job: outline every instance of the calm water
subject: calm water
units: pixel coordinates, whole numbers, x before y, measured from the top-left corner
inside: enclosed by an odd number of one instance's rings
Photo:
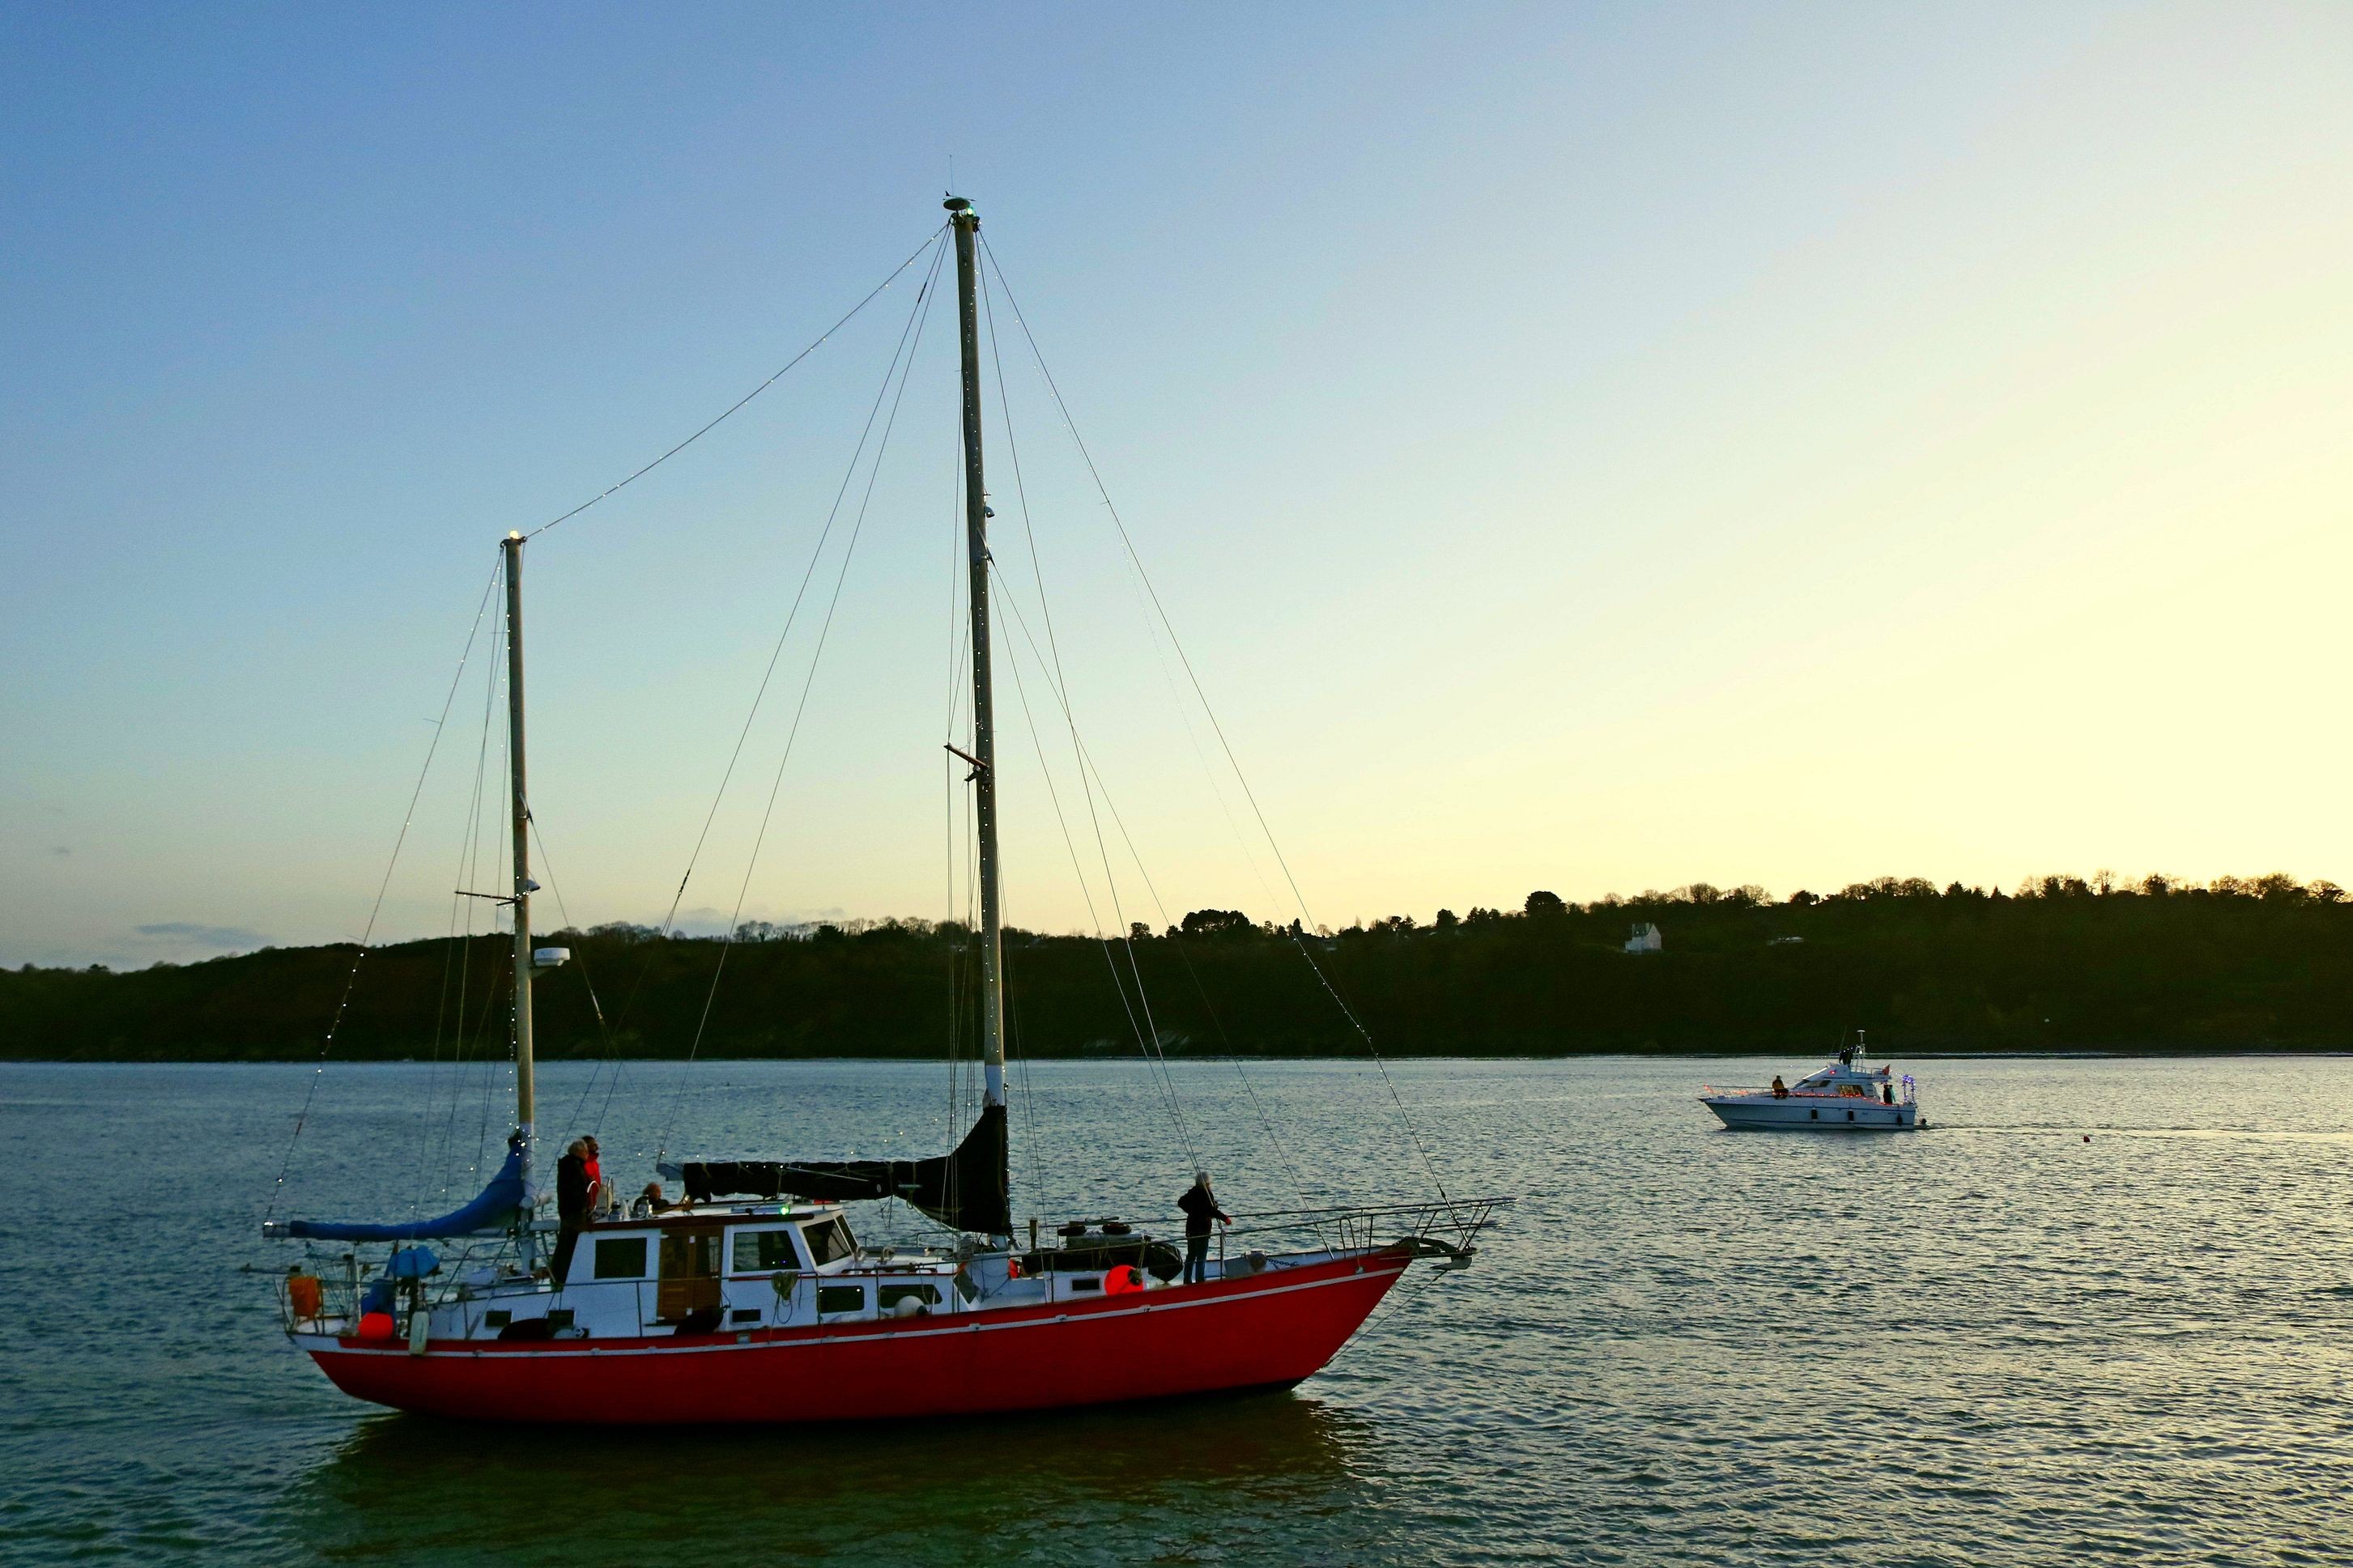
[[[1702,1080],[1754,1081],[1810,1061],[1601,1060],[1404,1064],[1391,1071],[1451,1188],[1525,1194],[1472,1271],[1416,1285],[1328,1373],[1285,1394],[976,1425],[797,1433],[605,1434],[460,1426],[373,1412],[341,1398],[278,1335],[262,1268],[288,1259],[254,1235],[310,1075],[303,1068],[0,1066],[0,1132],[16,1199],[0,1212],[0,1562],[472,1563],[1737,1562],[1823,1564],[2353,1562],[2353,1177],[2344,1121],[2353,1063],[2339,1059],[1919,1063],[1932,1130],[1909,1137],[1725,1134],[1689,1096]],[[582,1067],[549,1072],[541,1119],[551,1132],[601,1122],[608,1172],[637,1179],[667,1123],[673,1151],[880,1153],[936,1149],[950,1128],[945,1069],[867,1064],[724,1064],[632,1068],[610,1100]],[[1285,1206],[1298,1194],[1423,1194],[1429,1183],[1376,1075],[1354,1065],[1181,1067],[1176,1100],[1229,1208]],[[331,1068],[290,1170],[289,1208],[403,1214],[459,1190],[500,1114],[484,1088],[412,1066]],[[1044,1067],[1014,1120],[1018,1212],[1166,1214],[1191,1163],[1158,1089],[1135,1066]]]

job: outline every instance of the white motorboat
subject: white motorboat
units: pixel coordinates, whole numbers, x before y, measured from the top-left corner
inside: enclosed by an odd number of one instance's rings
[[[1909,1073],[1898,1078],[1888,1065],[1873,1069],[1863,1065],[1863,1037],[1859,1030],[1853,1042],[1841,1047],[1837,1060],[1789,1086],[1777,1077],[1769,1087],[1721,1089],[1704,1085],[1700,1098],[1729,1129],[1877,1131],[1913,1130],[1921,1125],[1915,1081]]]

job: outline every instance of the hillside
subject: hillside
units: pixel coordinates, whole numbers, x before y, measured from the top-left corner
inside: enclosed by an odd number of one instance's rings
[[[1523,909],[1311,933],[1254,923],[1236,911],[1198,910],[1176,929],[1112,945],[1123,973],[1132,955],[1167,1050],[1283,1056],[1348,1055],[1364,1047],[1317,977],[1318,967],[1388,1053],[1468,1056],[1767,1049],[1822,1053],[1845,1027],[1865,1026],[1892,1051],[2353,1049],[2353,909],[2333,885],[2274,877],[2182,889],[2154,879],[2132,889],[2051,877],[2010,895],[1894,879],[1778,901],[1704,885],[1579,907],[1539,892]],[[952,1011],[969,1015],[968,933],[955,925],[891,921],[860,929],[747,930],[732,944],[622,926],[551,934],[575,960],[537,987],[540,1052],[548,1057],[684,1055],[724,950],[725,966],[700,1048],[703,1056],[938,1058],[948,1047]],[[317,1056],[356,956],[351,946],[285,949],[128,973],[29,968],[0,973],[0,1058],[63,1059],[307,1059]],[[504,1054],[504,938],[389,945],[364,955],[332,1047],[338,1058]],[[1036,1058],[1126,1053],[1137,1049],[1103,945],[1088,937],[1008,933],[1011,1032],[1018,1050]],[[1622,943],[1635,921],[1659,925],[1664,951],[1630,956]]]

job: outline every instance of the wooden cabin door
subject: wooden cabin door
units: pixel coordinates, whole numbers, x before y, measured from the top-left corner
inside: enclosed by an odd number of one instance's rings
[[[657,1309],[659,1321],[677,1321],[698,1310],[717,1309],[722,1302],[720,1267],[722,1232],[716,1228],[706,1230],[670,1230],[660,1239]]]

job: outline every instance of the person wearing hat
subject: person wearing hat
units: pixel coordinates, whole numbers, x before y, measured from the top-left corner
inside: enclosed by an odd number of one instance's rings
[[[1186,1217],[1187,1255],[1183,1276],[1183,1284],[1205,1283],[1211,1221],[1229,1225],[1231,1219],[1217,1204],[1210,1184],[1209,1172],[1203,1170],[1198,1172],[1194,1184],[1179,1198],[1178,1205]]]

